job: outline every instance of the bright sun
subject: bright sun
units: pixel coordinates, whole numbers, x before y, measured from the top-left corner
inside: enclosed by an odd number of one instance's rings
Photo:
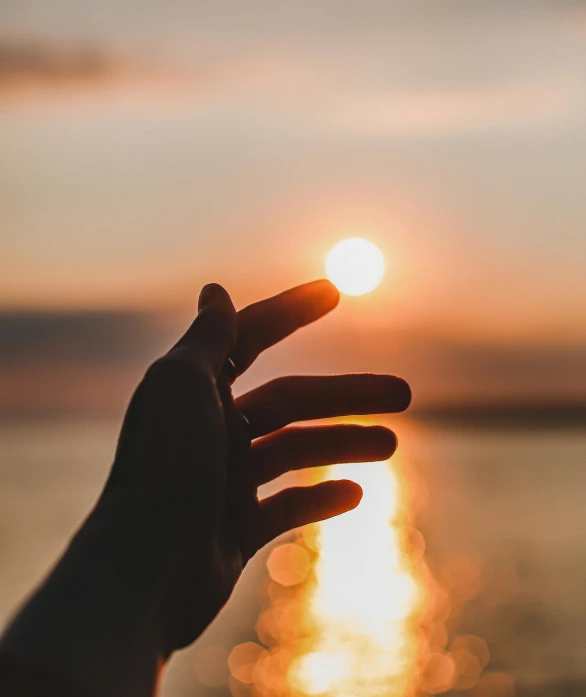
[[[383,257],[379,249],[372,243],[362,238],[350,238],[340,242],[333,247],[326,258],[326,271],[329,278],[339,290],[346,294],[354,296],[361,295],[371,291],[378,285],[384,273],[385,266]]]

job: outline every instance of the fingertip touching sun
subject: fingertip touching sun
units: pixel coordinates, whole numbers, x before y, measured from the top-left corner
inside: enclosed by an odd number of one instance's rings
[[[385,267],[384,259],[379,249],[372,243],[362,238],[355,237],[344,240],[335,245],[328,254],[326,261],[326,271],[328,277],[340,291],[348,295],[355,296],[361,295],[369,292],[376,288],[383,276]]]

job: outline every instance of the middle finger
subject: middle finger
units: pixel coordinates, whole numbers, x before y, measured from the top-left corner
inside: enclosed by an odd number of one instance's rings
[[[294,422],[353,415],[402,412],[410,405],[412,391],[403,379],[388,375],[362,374],[349,374],[336,376],[293,376],[276,379],[245,394],[236,400],[237,408],[249,419],[251,438],[260,437]]]

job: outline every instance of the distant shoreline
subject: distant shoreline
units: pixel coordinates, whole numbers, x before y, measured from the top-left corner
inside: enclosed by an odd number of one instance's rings
[[[551,430],[586,430],[586,401],[577,403],[525,404],[520,403],[506,404],[476,404],[442,405],[423,407],[413,410],[412,415],[417,419],[430,424],[471,429]]]
[[[513,430],[586,430],[586,400],[580,402],[568,403],[539,403],[535,404],[513,403],[433,405],[411,408],[406,416],[425,424],[470,430],[508,429]],[[110,421],[120,422],[124,413],[110,410],[78,410],[74,412],[65,409],[49,412],[41,410],[35,411],[8,412],[0,410],[0,424],[69,421],[73,422]]]

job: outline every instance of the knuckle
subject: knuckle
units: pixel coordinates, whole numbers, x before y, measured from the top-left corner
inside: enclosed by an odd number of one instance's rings
[[[267,394],[272,402],[282,402],[287,403],[295,397],[296,389],[296,378],[289,376],[276,378],[267,383]]]
[[[279,427],[291,422],[295,413],[295,390],[293,378],[287,377],[281,377],[273,380],[266,384],[264,394],[265,407],[270,411],[271,417],[270,417],[274,427]]]
[[[210,379],[205,370],[194,361],[184,352],[178,349],[172,351],[158,359],[147,369],[144,380],[146,384],[158,388],[170,386],[176,388],[188,386],[193,387],[202,387],[208,383]]]
[[[163,356],[150,365],[146,372],[145,379],[149,382],[155,383],[164,382],[170,379],[175,379],[176,376],[183,377],[186,371],[185,362],[171,353]]]
[[[293,463],[301,459],[306,449],[305,436],[302,428],[295,427],[281,429],[278,438],[277,445],[285,451]]]

